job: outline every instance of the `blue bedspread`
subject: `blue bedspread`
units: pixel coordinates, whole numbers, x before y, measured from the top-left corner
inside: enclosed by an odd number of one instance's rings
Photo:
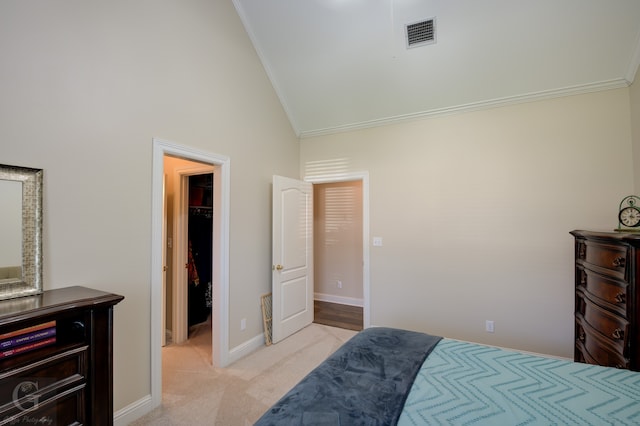
[[[365,330],[357,334],[308,375],[260,418],[256,424],[260,426],[275,425],[392,425],[396,423],[402,411],[406,397],[417,373],[426,358],[441,338],[434,336],[405,330],[378,327]]]

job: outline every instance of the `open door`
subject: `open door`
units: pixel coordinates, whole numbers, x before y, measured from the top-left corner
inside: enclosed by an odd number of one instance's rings
[[[313,289],[313,189],[311,183],[274,175],[273,180],[273,232],[272,303],[272,342],[276,343],[312,323],[314,318]]]

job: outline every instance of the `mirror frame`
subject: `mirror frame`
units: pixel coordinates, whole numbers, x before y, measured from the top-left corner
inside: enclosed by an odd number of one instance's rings
[[[0,179],[5,180],[22,182],[22,273],[20,278],[13,281],[0,283],[0,300],[32,295],[42,294],[42,203],[43,181],[43,170],[16,166],[4,165],[0,164]]]

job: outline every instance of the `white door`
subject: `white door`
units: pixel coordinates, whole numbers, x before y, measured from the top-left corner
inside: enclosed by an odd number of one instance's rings
[[[272,309],[272,342],[276,343],[312,323],[314,318],[313,293],[314,288],[313,279],[313,189],[310,183],[279,176],[273,176],[273,236]]]

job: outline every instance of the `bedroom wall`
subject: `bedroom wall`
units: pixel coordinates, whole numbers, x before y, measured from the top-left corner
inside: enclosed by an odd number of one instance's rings
[[[630,110],[631,128],[633,144],[634,181],[634,190],[633,194],[638,195],[640,191],[640,83],[634,82],[630,87]]]
[[[383,238],[383,247],[371,247],[371,325],[403,327],[455,338],[571,358],[573,354],[573,240],[569,232],[574,229],[612,230],[617,224],[617,208],[621,198],[634,190],[628,88],[552,99],[301,140],[301,175],[321,174],[320,163],[337,172],[369,171],[370,181],[370,236]],[[485,320],[495,320],[495,334],[485,332]]]
[[[81,285],[122,294],[126,299],[115,308],[114,407],[116,411],[142,400],[150,394],[150,306],[152,138],[156,137],[230,158],[230,349],[263,334],[259,297],[271,288],[271,175],[298,176],[299,147],[297,139],[230,0],[91,2],[76,0],[37,2],[7,0],[0,2],[0,162],[44,169],[44,289]],[[247,330],[240,332],[240,318],[247,318]]]

